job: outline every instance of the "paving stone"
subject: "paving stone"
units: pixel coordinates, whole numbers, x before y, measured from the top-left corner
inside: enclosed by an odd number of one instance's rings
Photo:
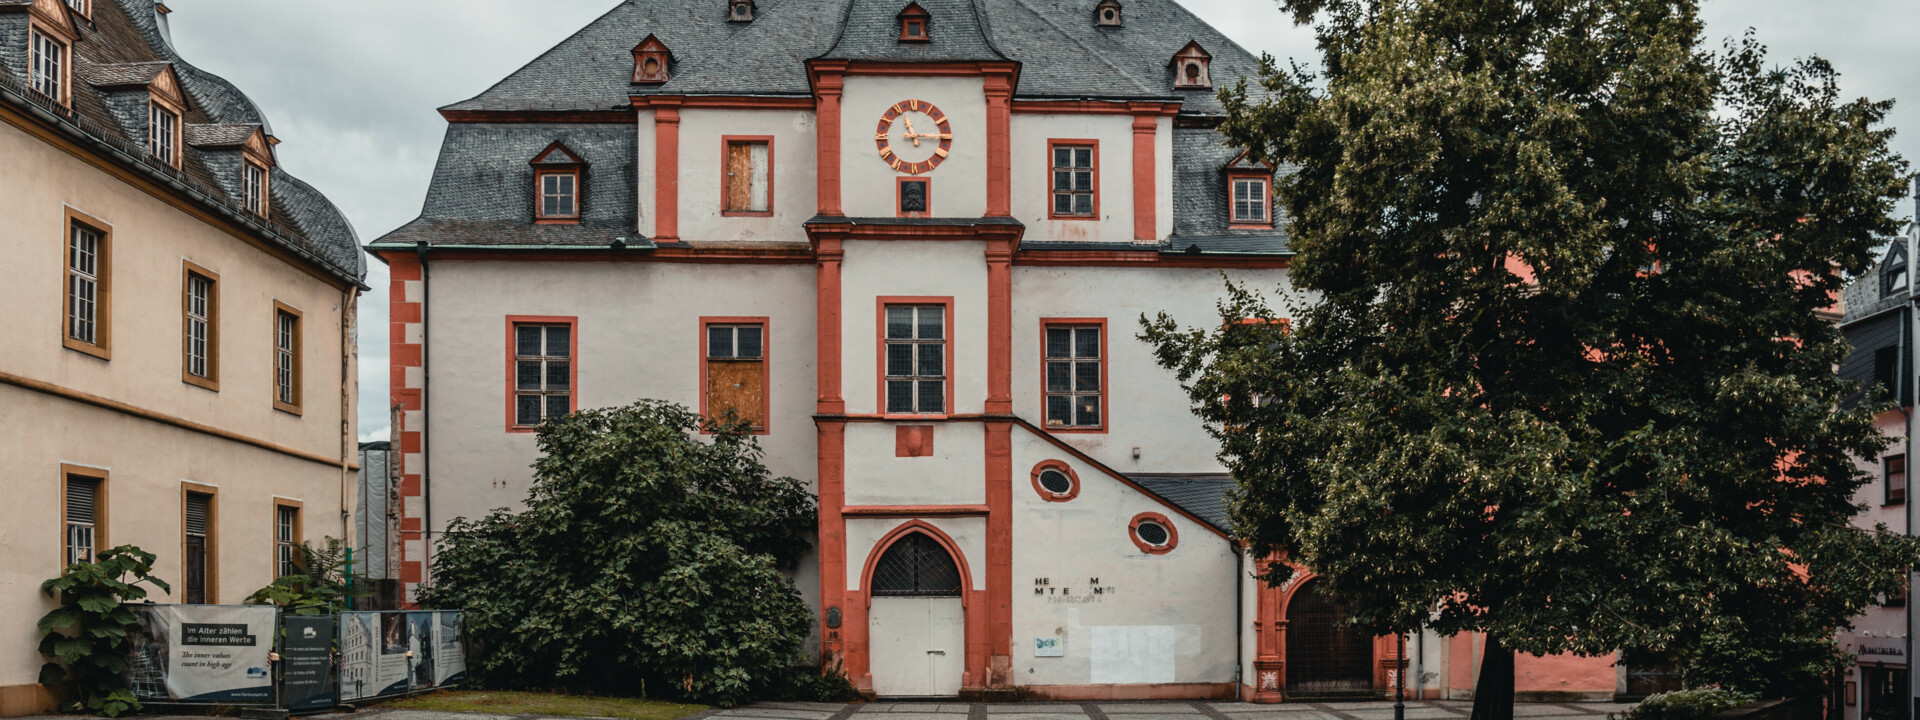
[[[1394,701],[1388,700],[1384,701],[1341,701],[1321,703],[1330,709],[1342,712],[1352,712],[1359,710],[1391,708],[1395,705]],[[1410,708],[1414,703],[1409,703]]]
[[[1186,703],[1097,703],[1098,708],[1109,715],[1118,714],[1158,714],[1162,715],[1177,714],[1202,714],[1201,710]]]
[[[782,701],[780,702],[767,702],[755,703],[746,707],[755,708],[794,709],[825,711],[829,713],[836,712],[844,707],[845,703]]]
[[[767,705],[755,705],[716,711],[707,717],[762,718],[780,720],[825,720],[838,710],[819,710],[800,708],[771,707]]]
[[[1087,716],[1078,708],[1072,707],[1062,707],[1043,711],[1018,713],[1012,712],[996,712],[991,714],[992,720],[1085,720]]]
[[[1065,713],[1077,716],[1084,716],[1082,708],[1076,703],[1044,702],[1022,702],[1018,703],[1002,703],[982,704],[988,714],[997,716],[1007,714]]]
[[[1409,720],[1434,720],[1442,718],[1458,718],[1459,714],[1449,709],[1430,706],[1416,706],[1410,703],[1405,710],[1405,717]],[[1346,711],[1351,715],[1359,720],[1393,720],[1395,712],[1391,709],[1368,709],[1362,710]]]
[[[1271,710],[1254,712],[1238,713],[1233,716],[1236,720],[1340,720],[1336,716],[1330,713],[1301,706],[1295,706],[1303,709]],[[1273,708],[1285,707],[1282,705],[1267,706]]]
[[[864,708],[858,713],[863,716],[871,717],[871,713],[884,713],[885,720],[966,720],[968,713],[939,713],[915,708],[914,704],[895,704],[892,709],[879,711],[869,711]]]
[[[1203,720],[1207,717],[1198,711],[1190,708],[1191,712],[1180,713],[1174,712],[1144,713],[1140,712],[1115,714],[1108,711],[1112,720]]]
[[[1515,717],[1577,716],[1591,714],[1584,711],[1560,705],[1542,704],[1516,704],[1514,711]]]

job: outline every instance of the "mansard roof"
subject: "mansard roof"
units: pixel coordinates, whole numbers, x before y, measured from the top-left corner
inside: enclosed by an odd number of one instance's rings
[[[1173,0],[1129,0],[1124,27],[1096,27],[1089,14],[1089,0],[921,0],[932,16],[932,42],[900,43],[896,18],[905,0],[760,0],[752,23],[728,23],[725,3],[708,0],[627,0],[476,97],[447,106],[445,110],[601,110],[628,106],[632,95],[810,95],[805,62],[814,58],[893,62],[1009,60],[1021,64],[1017,98],[1181,99],[1183,114],[1217,115],[1223,111],[1211,91],[1175,90],[1168,60],[1193,41],[1212,51],[1211,74],[1224,80],[1257,74],[1259,60]],[[655,86],[631,84],[633,42],[652,33],[675,51],[673,79]]]
[[[271,136],[264,116],[253,102],[230,83],[183,60],[172,46],[155,0],[94,0],[91,18],[68,15],[79,38],[73,45],[71,107],[63,109],[27,89],[26,0],[0,0],[0,102],[46,119],[60,131],[165,186],[179,188],[182,195],[344,281],[361,285],[367,269],[357,236],[347,219],[324,195],[277,167],[270,168],[271,216],[263,220],[245,210],[237,182],[219,168],[223,159],[194,144],[212,133],[225,140],[228,130],[208,130],[215,125],[258,127]],[[145,156],[145,103],[128,104],[126,88],[149,83],[170,68],[178,78],[188,108],[181,119],[189,130],[179,169]]]

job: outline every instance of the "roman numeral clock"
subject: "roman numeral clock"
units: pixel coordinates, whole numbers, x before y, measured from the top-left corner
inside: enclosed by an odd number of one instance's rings
[[[949,155],[953,136],[949,119],[936,106],[914,98],[896,103],[886,110],[877,124],[875,137],[879,158],[895,170],[913,175],[925,174],[936,168]]]

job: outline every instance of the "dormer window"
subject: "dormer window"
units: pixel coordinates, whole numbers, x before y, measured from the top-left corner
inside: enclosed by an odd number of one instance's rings
[[[246,209],[256,215],[264,218],[268,216],[268,173],[265,167],[251,161],[243,161],[243,176],[242,180],[243,202]]]
[[[554,142],[533,159],[534,181],[535,222],[543,224],[578,223],[581,216],[581,189],[585,162],[561,142]]]
[[[1116,0],[1102,0],[1097,6],[1095,12],[1096,27],[1121,27],[1123,23],[1120,3]]]
[[[1896,240],[1886,256],[1881,274],[1881,293],[1884,298],[1907,290],[1910,284],[1907,250],[1903,242]]]
[[[730,0],[728,22],[751,22],[754,18],[754,0]]]
[[[899,14],[900,28],[899,41],[904,42],[930,42],[930,14],[916,2],[911,2]]]
[[[89,15],[89,0],[66,0],[66,4],[74,11],[84,16]]]
[[[632,82],[636,84],[658,84],[667,82],[670,78],[671,51],[654,35],[649,35],[638,45],[633,50],[635,65]]]
[[[149,126],[148,147],[149,155],[155,159],[170,166],[177,166],[180,128],[180,116],[157,102],[149,102]]]
[[[66,58],[67,46],[63,43],[36,27],[30,33],[30,87],[35,91],[62,104],[66,103],[65,87],[67,62]]]
[[[1211,89],[1211,81],[1209,71],[1210,55],[1196,42],[1191,42],[1174,56],[1171,64],[1175,71],[1174,88],[1179,89]]]

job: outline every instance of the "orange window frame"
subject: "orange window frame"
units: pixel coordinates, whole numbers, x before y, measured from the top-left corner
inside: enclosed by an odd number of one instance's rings
[[[1040,423],[1042,428],[1051,433],[1080,433],[1103,434],[1108,432],[1112,423],[1109,379],[1111,362],[1106,318],[1066,318],[1041,318],[1039,336],[1039,384],[1041,404],[1040,411]],[[1101,405],[1101,422],[1095,426],[1070,426],[1056,427],[1047,425],[1047,398],[1049,394],[1047,386],[1047,330],[1057,327],[1097,327],[1100,331],[1100,389],[1098,393]]]
[[[770,399],[771,392],[770,377],[771,356],[770,318],[765,316],[704,316],[699,319],[699,333],[698,344],[700,373],[699,378],[699,412],[702,418],[709,417],[709,341],[708,332],[710,326],[758,326],[761,331],[761,354],[759,360],[761,364],[761,424],[753,429],[751,435],[769,435],[771,426]]]
[[[540,224],[578,224],[583,214],[583,201],[582,172],[576,167],[569,168],[537,169],[534,174],[534,210],[536,222]],[[547,215],[545,211],[545,202],[544,181],[547,176],[569,175],[573,179],[572,214]]]
[[[270,375],[273,409],[296,415],[303,414],[304,356],[304,317],[300,310],[275,299],[273,306],[271,333],[273,352]],[[291,396],[292,402],[285,402],[280,397],[279,358],[282,351],[279,342],[281,317],[291,317],[293,321],[290,370]]]
[[[1049,139],[1046,157],[1047,164],[1044,188],[1046,189],[1047,216],[1049,220],[1097,220],[1101,218],[1101,163],[1098,139]],[[1058,169],[1055,165],[1055,150],[1060,147],[1083,148],[1091,150],[1091,163],[1088,169],[1091,179],[1092,214],[1058,213],[1055,197],[1054,173]]]
[[[926,176],[902,176],[896,178],[896,201],[894,205],[897,217],[932,217],[931,178]],[[923,183],[926,189],[924,198],[925,210],[914,212],[905,211],[902,207],[904,200],[904,186],[909,183]]]
[[[1272,228],[1274,213],[1271,175],[1259,172],[1244,172],[1230,171],[1228,175],[1226,199],[1229,229],[1268,229]],[[1238,219],[1236,213],[1236,198],[1235,187],[1240,180],[1254,180],[1263,182],[1264,200],[1263,204],[1264,216],[1262,220],[1248,221]]]
[[[68,486],[71,479],[76,476],[94,480],[96,484],[94,507],[93,559],[97,561],[99,552],[112,546],[108,541],[108,533],[110,472],[106,469],[61,462],[60,473],[59,529],[62,535],[59,544],[61,560],[57,567],[63,570],[67,567]]]
[[[67,207],[60,246],[63,260],[60,298],[63,306],[61,331],[63,347],[104,360],[111,360],[112,312],[112,248],[113,234],[111,226],[91,216]],[[73,236],[75,228],[82,228],[98,236],[93,275],[95,282],[94,305],[94,334],[92,343],[73,337],[73,314],[72,277],[75,273],[72,248]]]
[[[516,328],[520,325],[566,325],[569,329],[569,413],[578,412],[580,391],[577,374],[580,366],[578,316],[548,316],[510,315],[505,317],[505,371],[503,376],[504,384],[505,430],[509,433],[534,433],[538,426],[517,425],[516,404],[516,377],[517,343]]]
[[[215,392],[219,392],[219,369],[220,281],[219,274],[190,261],[183,261],[183,269],[181,293],[182,303],[182,340],[181,373],[183,382]],[[196,277],[208,281],[206,317],[205,359],[206,375],[194,375],[191,371],[191,351],[192,339],[189,325],[192,319],[192,284]]]
[[[956,334],[954,326],[955,313],[953,296],[878,296],[876,300],[876,368],[876,394],[875,399],[876,413],[884,418],[922,420],[947,418],[955,412],[955,358]],[[892,413],[887,411],[886,334],[886,311],[889,306],[942,306],[944,310],[944,328],[943,332],[945,385],[944,411],[939,413]]]
[[[775,174],[775,137],[770,135],[722,135],[721,140],[720,185],[720,203],[722,217],[770,217],[774,214],[776,181]],[[766,210],[762,211],[729,209],[728,205],[731,147],[736,144],[766,144],[766,163],[767,191]]]

